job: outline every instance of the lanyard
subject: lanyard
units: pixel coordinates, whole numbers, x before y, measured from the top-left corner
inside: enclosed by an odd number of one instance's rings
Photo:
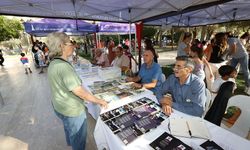
[[[56,59],[63,61],[67,63],[73,68],[73,66],[67,61],[59,57],[54,58],[52,61],[54,61]]]
[[[53,61],[56,59],[63,61],[67,63],[73,68],[73,69],[75,73],[75,70],[73,66],[67,61],[59,57],[57,57],[52,60]],[[83,81],[78,77],[80,76],[77,76],[81,82]]]

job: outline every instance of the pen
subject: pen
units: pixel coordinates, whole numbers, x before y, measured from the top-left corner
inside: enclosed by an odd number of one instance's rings
[[[188,129],[188,131],[191,138],[192,136],[192,135],[188,122],[186,120],[186,122]]]

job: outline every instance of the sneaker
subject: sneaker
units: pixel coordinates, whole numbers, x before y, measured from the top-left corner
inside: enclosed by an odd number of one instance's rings
[[[41,71],[38,73],[41,74],[45,72]]]
[[[25,72],[25,74],[28,74],[28,72]]]
[[[32,73],[32,71],[29,72]]]

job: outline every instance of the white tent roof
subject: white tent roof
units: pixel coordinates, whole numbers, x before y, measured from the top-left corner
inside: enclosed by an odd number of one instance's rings
[[[249,20],[250,18],[250,9],[249,11],[250,5],[250,0],[235,0],[229,2],[217,5],[216,5],[206,8],[185,13],[176,15],[175,16],[163,17],[160,19],[152,21],[148,20],[148,22],[146,19],[146,24],[155,25],[161,25],[166,26],[164,25],[181,26],[195,26],[211,24],[227,22],[245,20]]]
[[[200,6],[209,6],[228,1],[229,0],[0,0],[0,15],[11,15],[37,17],[50,18],[65,18],[93,20],[109,21],[118,22],[135,22],[154,17],[161,15],[165,15],[171,12],[180,12],[190,7],[191,7],[195,10],[200,8]]]

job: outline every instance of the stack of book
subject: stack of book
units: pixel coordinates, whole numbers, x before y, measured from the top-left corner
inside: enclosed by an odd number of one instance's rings
[[[222,148],[213,141],[210,140],[211,138],[205,123],[202,119],[197,117],[189,118],[171,118],[170,116],[169,121],[170,121],[169,125],[170,133],[165,132],[157,138],[151,143],[150,142],[150,146],[156,150],[190,150],[194,149],[201,150],[223,150],[223,148]],[[207,139],[207,141],[206,141],[200,145],[193,145],[192,144],[193,148],[176,137],[196,138]]]
[[[94,84],[88,86],[91,92],[97,97],[105,100],[108,102],[109,102],[121,99],[126,97],[133,96],[139,94],[146,91],[144,90],[146,89],[136,89],[132,88],[131,84],[120,83],[118,80],[113,80],[109,81],[97,81],[93,83]]]

